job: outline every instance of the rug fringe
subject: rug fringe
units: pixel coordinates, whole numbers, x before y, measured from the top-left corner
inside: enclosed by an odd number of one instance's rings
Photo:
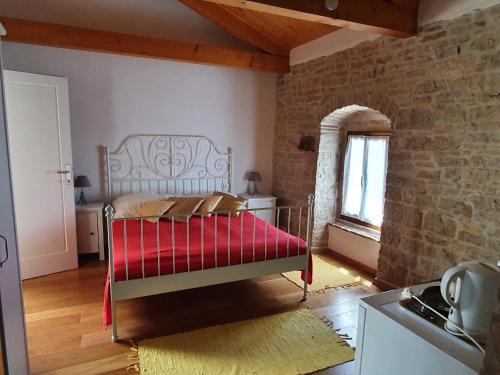
[[[135,370],[138,373],[140,373],[139,354],[138,349],[138,345],[132,340],[129,341],[130,345],[130,349],[131,353],[127,356],[127,360],[131,361],[130,362],[126,369],[127,369],[127,371],[131,370]]]
[[[362,285],[362,281],[360,280],[354,282],[337,286],[327,286],[321,290],[311,291],[308,290],[308,295],[320,294],[324,294],[328,291],[332,289],[334,290],[345,289],[354,287]]]
[[[328,327],[332,329],[342,341],[342,345],[346,346],[350,346],[347,341],[352,340],[352,336],[351,338],[347,333],[341,333],[341,328],[337,329],[333,328],[334,324],[335,323],[325,316],[324,316],[320,318],[323,323]]]

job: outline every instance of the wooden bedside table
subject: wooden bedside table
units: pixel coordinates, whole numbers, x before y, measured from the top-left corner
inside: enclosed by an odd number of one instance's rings
[[[101,261],[105,259],[104,249],[103,226],[103,213],[104,203],[100,202],[96,202],[81,206],[75,205],[76,213],[77,239],[78,254],[99,253],[99,258]]]
[[[277,197],[269,194],[261,194],[257,193],[252,195],[247,193],[244,193],[237,196],[248,201],[247,208],[251,209],[260,208],[274,208],[271,210],[262,210],[254,212],[255,216],[273,225],[276,225],[275,214],[276,203]]]

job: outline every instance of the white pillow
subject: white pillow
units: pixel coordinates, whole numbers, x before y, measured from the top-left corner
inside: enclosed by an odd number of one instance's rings
[[[121,218],[135,217],[139,216],[139,214],[141,207],[144,202],[161,199],[161,196],[159,194],[152,192],[141,192],[137,193],[134,193],[123,195],[115,199],[112,204],[115,209],[115,218]]]

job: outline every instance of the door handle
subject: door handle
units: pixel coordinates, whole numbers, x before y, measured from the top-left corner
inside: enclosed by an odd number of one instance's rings
[[[9,255],[8,250],[8,246],[7,239],[2,235],[0,235],[0,237],[3,241],[5,246],[6,257],[5,260],[0,260],[0,267],[1,269],[3,265],[8,259]]]
[[[60,170],[56,172],[58,174],[64,176],[65,182],[67,185],[71,185],[72,183],[72,168],[71,164],[67,163],[66,165],[65,163],[65,168],[64,170]]]

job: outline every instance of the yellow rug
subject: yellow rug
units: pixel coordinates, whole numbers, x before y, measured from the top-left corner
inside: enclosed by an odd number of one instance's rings
[[[138,346],[139,366],[141,374],[146,375],[174,374],[191,375],[199,374],[208,375],[229,375],[233,374],[286,375],[306,374],[354,360],[354,350],[328,326],[309,310],[299,310],[251,320],[216,326],[190,332],[141,341]]]
[[[345,269],[334,265],[325,260],[319,255],[315,254],[313,257],[313,284],[308,286],[308,292],[312,293],[324,291],[326,289],[359,285],[362,279],[358,276],[354,276]],[[301,278],[301,271],[294,271],[290,272],[282,273],[283,276],[303,289],[304,282]]]

